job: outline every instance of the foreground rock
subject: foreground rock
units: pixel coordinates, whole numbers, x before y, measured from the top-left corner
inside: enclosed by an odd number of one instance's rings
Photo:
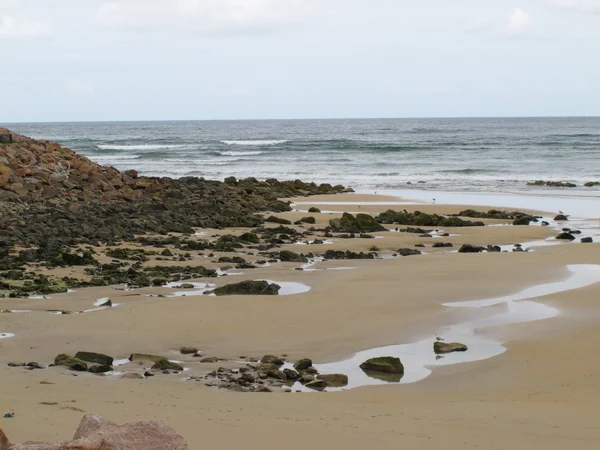
[[[11,445],[0,430],[0,450],[188,450],[188,446],[185,440],[170,427],[162,422],[154,421],[143,421],[133,422],[120,426],[95,415],[87,413],[82,419],[72,441],[53,444],[48,443],[30,442],[18,445]]]
[[[468,348],[465,344],[459,343],[448,343],[436,341],[433,346],[435,354],[445,354],[455,352],[464,352],[468,350]]]
[[[378,357],[369,359],[361,364],[359,367],[365,371],[383,372],[387,373],[400,374],[404,374],[404,367],[399,358],[393,357]]]
[[[214,294],[217,296],[236,295],[278,295],[281,288],[280,286],[274,283],[269,283],[266,281],[254,281],[250,280],[237,283],[230,284],[216,288],[214,290],[205,292],[205,295]]]

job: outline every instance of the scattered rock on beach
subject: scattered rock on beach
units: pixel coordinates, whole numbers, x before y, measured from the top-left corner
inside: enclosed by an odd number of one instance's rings
[[[149,361],[155,363],[161,360],[166,359],[164,356],[153,355],[149,354],[134,353],[130,355],[128,359],[133,362],[142,361]]]
[[[315,390],[320,391],[324,390],[328,385],[327,381],[316,379],[305,384],[305,387]]]
[[[453,246],[453,244],[448,242],[447,243],[441,242],[437,242],[433,244],[432,248],[452,248]]]
[[[308,212],[311,213],[321,213],[321,210],[320,209],[315,207],[310,207],[312,208],[309,208]]]
[[[198,353],[198,349],[194,347],[181,347],[180,349],[180,353],[186,355],[191,354],[193,355]]]
[[[568,217],[566,215],[560,214],[553,219],[556,221],[568,221]]]
[[[560,240],[567,240],[572,241],[576,239],[571,233],[567,232],[563,232],[554,238]]]
[[[327,386],[336,387],[340,387],[347,386],[348,382],[348,376],[344,374],[323,374],[317,376],[317,380],[322,380],[326,382]]]
[[[305,370],[313,366],[312,360],[307,358],[304,358],[299,360],[294,363],[294,368],[298,371],[300,371]]]
[[[280,366],[284,364],[285,360],[282,358],[272,355],[266,355],[261,358],[260,362],[264,364],[274,364]]]
[[[404,374],[404,367],[399,358],[395,357],[377,357],[375,358],[371,358],[361,364],[360,368],[366,371],[384,372],[387,373]]]
[[[463,352],[468,350],[468,348],[465,344],[459,343],[447,343],[438,341],[433,343],[434,352],[437,354],[444,354],[454,352]]]
[[[97,374],[100,373],[104,373],[108,372],[113,371],[113,368],[109,365],[97,365],[89,367],[88,372]]]
[[[593,238],[591,237],[585,237],[581,239],[581,242],[584,243],[593,243]]]
[[[80,351],[76,353],[75,358],[88,362],[96,363],[102,365],[112,366],[113,362],[113,358],[107,355],[98,353],[90,352]]]
[[[155,363],[151,368],[154,370],[164,370],[183,371],[183,367],[180,365],[176,363],[172,362],[165,358],[163,358]]]
[[[477,246],[469,244],[465,244],[461,246],[461,248],[457,251],[460,253],[477,253],[482,252],[486,249],[483,247]]]
[[[201,363],[216,363],[220,360],[216,357],[207,357],[200,360]]]
[[[206,291],[204,295],[213,294],[217,296],[236,295],[278,295],[281,288],[279,285],[262,280],[263,281],[257,281],[249,280],[236,283],[230,284],[219,287],[211,291]]]
[[[71,370],[76,371],[87,371],[88,367],[86,363],[81,360],[65,354],[59,354],[54,361],[55,366],[63,366],[67,367]]]
[[[334,231],[350,233],[365,233],[383,231],[388,231],[387,229],[375,220],[375,218],[367,214],[358,214],[355,216],[349,213],[344,213],[340,219],[334,219],[330,220],[330,226]]]
[[[420,251],[415,249],[405,248],[400,248],[395,252],[401,256],[409,256],[416,255],[420,255],[423,253]]]

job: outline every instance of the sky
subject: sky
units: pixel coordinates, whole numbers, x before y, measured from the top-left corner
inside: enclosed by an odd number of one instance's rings
[[[0,0],[0,53],[4,59],[0,72],[0,123],[48,121],[261,119],[314,118],[564,116],[600,116],[600,0],[97,0]]]

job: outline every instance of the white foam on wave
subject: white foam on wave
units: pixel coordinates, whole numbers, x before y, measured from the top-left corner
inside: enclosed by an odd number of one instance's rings
[[[218,152],[223,156],[254,156],[263,154],[263,152],[259,151],[225,151],[223,152]]]
[[[105,144],[101,144],[97,147],[103,150],[150,150],[173,149],[184,148],[188,147],[187,145],[177,144],[151,144],[129,145],[121,145]]]
[[[288,140],[221,140],[221,142],[227,145],[251,146],[272,145],[276,145],[288,142]]]
[[[94,155],[90,156],[90,159],[100,162],[107,161],[117,161],[128,160],[137,159],[140,155],[135,154],[133,155]]]
[[[349,383],[345,388],[328,388],[329,391],[348,389],[364,386],[393,383],[413,383],[426,378],[431,372],[431,367],[476,361],[491,358],[507,351],[501,342],[485,337],[481,333],[483,329],[488,328],[542,320],[554,317],[559,313],[557,309],[531,300],[538,297],[579,288],[600,282],[600,265],[568,265],[567,269],[571,276],[562,281],[533,286],[515,294],[489,299],[461,302],[444,303],[445,306],[454,307],[487,308],[501,303],[505,305],[505,312],[491,314],[482,318],[452,326],[440,333],[447,342],[462,342],[468,346],[468,351],[451,353],[440,357],[433,352],[435,336],[412,343],[385,346],[359,352],[349,359],[332,363],[315,364],[315,368],[322,374],[342,373],[348,375]],[[383,356],[399,357],[405,368],[404,375],[394,380],[375,378],[378,374],[367,373],[360,369],[360,364],[370,358]],[[297,382],[291,389],[306,392],[314,392]],[[292,368],[291,363],[283,366]]]

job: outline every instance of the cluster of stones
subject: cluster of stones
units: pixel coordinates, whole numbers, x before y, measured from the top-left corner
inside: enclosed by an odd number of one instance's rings
[[[537,180],[526,184],[529,186],[546,186],[550,187],[569,188],[573,188],[578,186],[571,182],[557,181],[553,181]],[[596,181],[592,181],[586,182],[583,186],[587,187],[591,187],[600,186],[600,182]]]

